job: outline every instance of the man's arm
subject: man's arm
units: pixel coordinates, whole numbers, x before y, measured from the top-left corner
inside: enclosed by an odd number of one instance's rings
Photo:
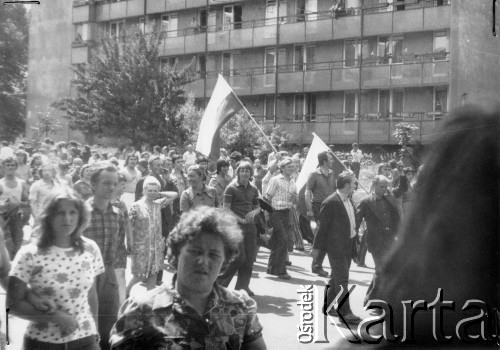
[[[325,200],[322,204],[320,210],[318,223],[318,228],[313,244],[313,250],[326,249],[328,232],[332,227],[332,222],[334,219],[333,202]]]
[[[360,228],[362,222],[365,215],[365,207],[366,205],[364,200],[361,200],[356,209],[356,225],[355,229],[357,233],[359,229],[359,226]]]

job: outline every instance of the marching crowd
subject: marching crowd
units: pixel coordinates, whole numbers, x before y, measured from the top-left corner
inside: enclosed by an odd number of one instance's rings
[[[363,154],[356,143],[344,158],[342,168],[335,168],[339,157],[330,150],[317,154],[318,167],[310,173],[304,189],[298,192],[295,183],[308,150],[291,156],[283,149],[270,153],[265,160],[258,154],[227,153],[224,149],[216,163],[198,155],[189,144],[185,152],[158,146],[141,153],[129,147],[110,157],[73,142],[55,144],[48,138],[37,151],[21,143],[13,148],[5,141],[0,150],[2,176],[0,184],[0,268],[2,285],[7,289],[7,304],[13,314],[31,321],[26,331],[24,343],[27,349],[170,348],[229,348],[266,349],[250,284],[253,266],[260,244],[270,249],[267,274],[288,281],[289,252],[304,249],[304,239],[312,244],[311,273],[330,278],[324,312],[334,316],[342,315],[346,322],[356,324],[362,320],[352,312],[348,301],[338,308],[332,307],[334,299],[347,290],[351,260],[363,266],[367,249],[372,254],[376,269],[364,302],[383,298],[382,275],[394,249],[401,220],[407,215],[423,185],[419,173],[395,160],[380,165],[367,194],[356,204],[351,196],[356,192]],[[144,283],[149,292],[139,296],[129,297],[131,289],[138,282]],[[172,285],[162,283],[164,269],[174,269]],[[131,262],[132,280],[126,285],[127,256]],[[325,256],[329,259],[331,275],[322,268]],[[235,290],[226,289],[237,273]],[[311,219],[318,223],[315,232],[311,229]],[[380,315],[380,310],[374,308],[373,314]]]

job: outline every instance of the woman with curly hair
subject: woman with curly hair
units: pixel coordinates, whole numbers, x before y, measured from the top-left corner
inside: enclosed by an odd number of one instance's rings
[[[39,218],[38,227],[39,236],[37,244],[32,243],[21,248],[12,264],[7,295],[7,304],[13,314],[30,321],[25,333],[24,348],[29,349],[53,349],[57,348],[78,349],[98,349],[97,341],[98,335],[95,319],[97,311],[97,297],[94,281],[95,277],[105,270],[97,243],[80,235],[87,226],[90,219],[89,211],[84,201],[70,189],[63,187],[49,197]],[[34,307],[30,290],[40,298],[39,302],[46,306],[46,311],[36,303]]]
[[[242,236],[234,216],[213,207],[201,206],[184,213],[179,222],[168,238],[168,257],[171,264],[176,270],[172,287],[164,285],[136,298],[130,298],[121,307],[119,318],[111,332],[110,341],[113,349],[126,349],[191,348],[220,349],[267,349],[262,336],[262,328],[256,314],[257,305],[245,291],[231,291],[219,286],[216,282],[217,277],[224,265],[236,257]]]

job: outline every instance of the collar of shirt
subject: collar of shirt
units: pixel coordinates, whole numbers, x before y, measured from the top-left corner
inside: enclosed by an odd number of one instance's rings
[[[104,212],[102,213],[111,212],[115,214],[118,214],[119,209],[113,206],[111,202],[111,200],[108,204],[107,210]],[[96,210],[100,212],[102,211],[94,205],[94,197],[92,197],[87,200],[87,203],[91,206],[92,210]]]
[[[198,194],[203,195],[201,194],[206,193],[210,198],[211,196],[211,194],[207,191],[207,187],[204,183],[201,191],[197,190],[196,191],[191,187],[189,188],[193,195],[194,196]]]
[[[323,175],[324,176],[323,172],[322,172],[320,167],[318,167],[315,171],[315,173],[319,175]],[[327,177],[328,176],[331,174],[333,174],[333,171],[330,169],[328,169],[328,173]]]
[[[346,194],[341,193],[338,189],[337,191],[336,191],[339,196],[341,199],[341,200],[345,202],[349,200],[350,198],[350,196]]]
[[[154,310],[162,308],[165,308],[177,305],[181,307],[186,304],[184,300],[177,291],[169,288],[164,284],[157,289],[158,291],[154,298],[152,309]],[[236,296],[229,293],[224,289],[220,287],[215,283],[211,293],[210,294],[207,303],[207,313],[215,307],[220,307],[225,305],[223,304],[236,304],[244,302]]]
[[[291,177],[288,179],[282,174],[281,173],[275,177],[279,178],[277,179],[282,179],[288,182],[292,181],[294,179]]]

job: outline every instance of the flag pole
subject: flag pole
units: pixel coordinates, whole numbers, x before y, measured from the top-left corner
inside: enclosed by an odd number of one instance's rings
[[[336,158],[338,162],[342,164],[342,165],[346,171],[350,171],[345,165],[345,164],[340,161],[333,151],[332,150],[332,155]],[[370,193],[359,181],[356,177],[355,180],[368,195]],[[317,137],[320,141],[322,143],[327,147],[329,148],[323,141],[316,133],[312,132],[313,136]]]
[[[231,91],[241,105],[242,107],[250,118],[255,124],[266,140],[271,146],[271,147],[275,153],[275,154],[279,152],[278,151],[273,145],[258,123],[255,120],[252,116],[252,115],[245,106],[233,90],[231,86],[227,85],[230,87]],[[218,75],[222,76],[221,74]]]

